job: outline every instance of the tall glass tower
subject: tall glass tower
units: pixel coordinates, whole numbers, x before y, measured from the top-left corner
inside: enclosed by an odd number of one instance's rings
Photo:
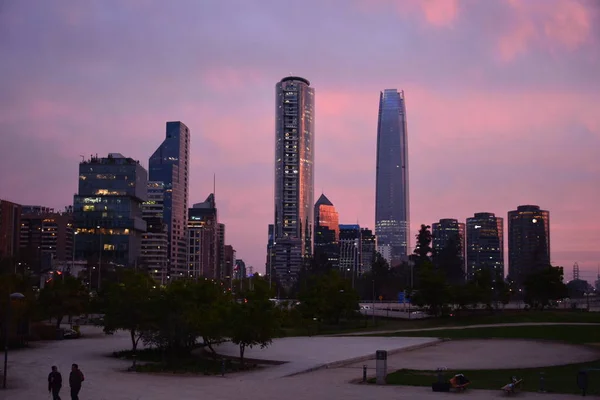
[[[189,128],[181,122],[166,122],[166,138],[149,159],[149,181],[163,182],[165,191],[163,203],[163,218],[168,230],[168,252],[169,258],[167,279],[171,279],[186,276],[187,272],[186,264],[187,242],[186,237],[188,206],[189,168],[189,149],[190,135]]]
[[[310,87],[309,81],[303,78],[290,76],[283,79],[276,84],[275,171],[275,179],[274,202],[275,206],[274,225],[274,251],[273,270],[278,280],[285,286],[293,283],[301,269],[304,259],[312,254],[313,244],[312,238],[314,213],[314,177],[313,173],[314,159],[314,89]]]
[[[387,89],[380,93],[377,139],[376,190],[376,205],[375,228],[379,252],[386,258],[391,265],[407,260],[409,253],[409,243],[410,237],[408,159],[406,109],[405,105],[404,92],[393,89]]]

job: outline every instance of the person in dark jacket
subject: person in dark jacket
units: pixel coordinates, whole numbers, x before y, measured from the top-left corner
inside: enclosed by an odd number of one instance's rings
[[[71,400],[79,400],[78,395],[81,389],[82,383],[85,379],[83,373],[79,368],[77,364],[72,364],[72,369],[69,378],[69,382],[71,390]]]
[[[59,393],[61,389],[62,385],[62,375],[58,371],[57,366],[52,366],[50,374],[48,376],[48,390],[52,395],[54,400],[61,400]]]

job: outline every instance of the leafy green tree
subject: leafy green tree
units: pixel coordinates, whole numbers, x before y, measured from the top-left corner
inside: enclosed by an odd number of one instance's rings
[[[427,306],[431,314],[435,316],[443,314],[447,308],[451,300],[451,294],[450,287],[447,283],[444,273],[434,268],[430,262],[426,262],[420,265],[419,276],[419,283],[418,290],[412,296],[411,301],[420,306]]]
[[[311,277],[307,285],[299,295],[300,304],[299,308],[304,318],[308,320],[313,320],[335,324],[339,324],[342,318],[351,318],[358,309],[358,303],[359,297],[357,292],[352,288],[349,280],[341,278],[337,271],[331,271],[325,275]]]
[[[465,277],[463,251],[462,246],[459,239],[455,237],[449,237],[446,244],[443,248],[436,251],[433,256],[434,265],[445,273],[448,280],[451,284],[460,284],[465,282]]]
[[[542,310],[549,305],[553,301],[561,299],[566,297],[568,293],[567,288],[563,281],[564,272],[562,267],[547,266],[540,269],[527,276],[524,283],[525,295],[525,302],[533,308],[539,308]]]
[[[89,302],[89,296],[88,292],[81,281],[74,277],[66,274],[59,277],[49,280],[39,294],[38,303],[45,316],[56,319],[56,327],[59,328],[62,321],[65,316],[72,316],[84,313]]]
[[[244,294],[243,299],[234,303],[230,320],[230,335],[231,341],[239,346],[240,352],[240,362],[243,366],[245,361],[244,356],[246,348],[250,348],[257,346],[264,348],[270,345],[273,339],[279,331],[279,314],[270,298],[270,292],[268,288],[268,284],[261,280],[257,280],[254,285],[253,290],[247,290]]]
[[[422,224],[420,229],[416,237],[416,245],[414,251],[415,261],[419,266],[424,263],[431,261],[431,255],[433,251],[431,246],[432,240],[431,227],[428,225]]]
[[[135,366],[135,355],[139,342],[145,333],[156,328],[155,308],[159,292],[155,281],[147,274],[130,270],[120,271],[119,278],[119,283],[113,283],[107,286],[101,298],[101,304],[104,314],[104,330],[107,334],[119,330],[129,331],[131,340]]]

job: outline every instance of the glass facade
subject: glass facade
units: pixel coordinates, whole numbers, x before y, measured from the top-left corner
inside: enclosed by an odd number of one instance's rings
[[[541,267],[547,267],[550,263],[550,221],[549,212],[541,209],[536,205],[521,205],[515,210],[508,212],[508,242],[509,264],[509,276],[518,286],[522,285],[528,275]]]
[[[466,233],[467,279],[473,279],[477,271],[484,269],[489,269],[493,278],[498,279],[504,279],[504,237],[503,218],[497,217],[492,213],[483,212],[474,214],[474,216],[466,219]]]
[[[142,217],[142,203],[147,199],[147,172],[137,161],[112,152],[107,158],[94,157],[79,164],[79,191],[74,197],[73,220],[76,229],[75,248],[75,259],[89,261],[94,260],[103,265],[107,263],[124,266],[131,266],[137,263],[140,255],[142,234],[146,231],[146,223]]]
[[[189,215],[188,226],[188,270],[189,276],[195,278],[202,277],[210,279],[219,279],[219,253],[220,249],[219,244],[219,229],[217,221],[217,212],[214,195],[211,193],[204,202],[195,204],[188,211]]]
[[[323,193],[315,204],[314,211],[315,222],[314,245],[314,250],[315,254],[320,253],[325,255],[332,268],[338,268],[339,262],[339,215],[332,203]]]
[[[187,244],[186,237],[188,205],[189,171],[189,154],[190,132],[188,127],[181,122],[166,122],[166,138],[149,159],[149,180],[163,182],[165,187],[163,216],[168,232],[168,267],[170,276],[184,276],[187,272]]]
[[[393,89],[387,89],[380,93],[377,139],[376,190],[376,203],[375,232],[378,244],[378,251],[388,259],[388,263],[393,266],[408,259],[410,240],[408,158],[406,113],[404,93]]]
[[[276,84],[275,168],[275,182],[274,249],[275,257],[273,268],[279,279],[284,285],[292,283],[297,277],[305,258],[312,255],[313,244],[312,240],[314,211],[314,197],[313,193],[314,181],[313,171],[314,159],[314,90],[307,79],[297,77],[286,77]]]

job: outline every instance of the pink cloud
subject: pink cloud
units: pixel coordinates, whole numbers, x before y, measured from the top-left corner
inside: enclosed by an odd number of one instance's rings
[[[412,15],[420,15],[424,20],[428,24],[438,28],[451,26],[458,16],[459,10],[459,0],[405,0],[401,1],[395,0],[359,0],[358,6],[363,9],[371,11],[375,9],[379,10],[380,7],[392,7],[401,17]]]
[[[543,2],[512,0],[507,0],[514,17],[515,24],[509,27],[508,31],[501,35],[498,40],[498,49],[500,57],[503,61],[511,61],[521,54],[525,53],[533,47],[552,52],[562,50],[575,50],[583,45],[590,39],[591,31],[590,10],[579,0],[566,1],[560,0],[547,0]]]

